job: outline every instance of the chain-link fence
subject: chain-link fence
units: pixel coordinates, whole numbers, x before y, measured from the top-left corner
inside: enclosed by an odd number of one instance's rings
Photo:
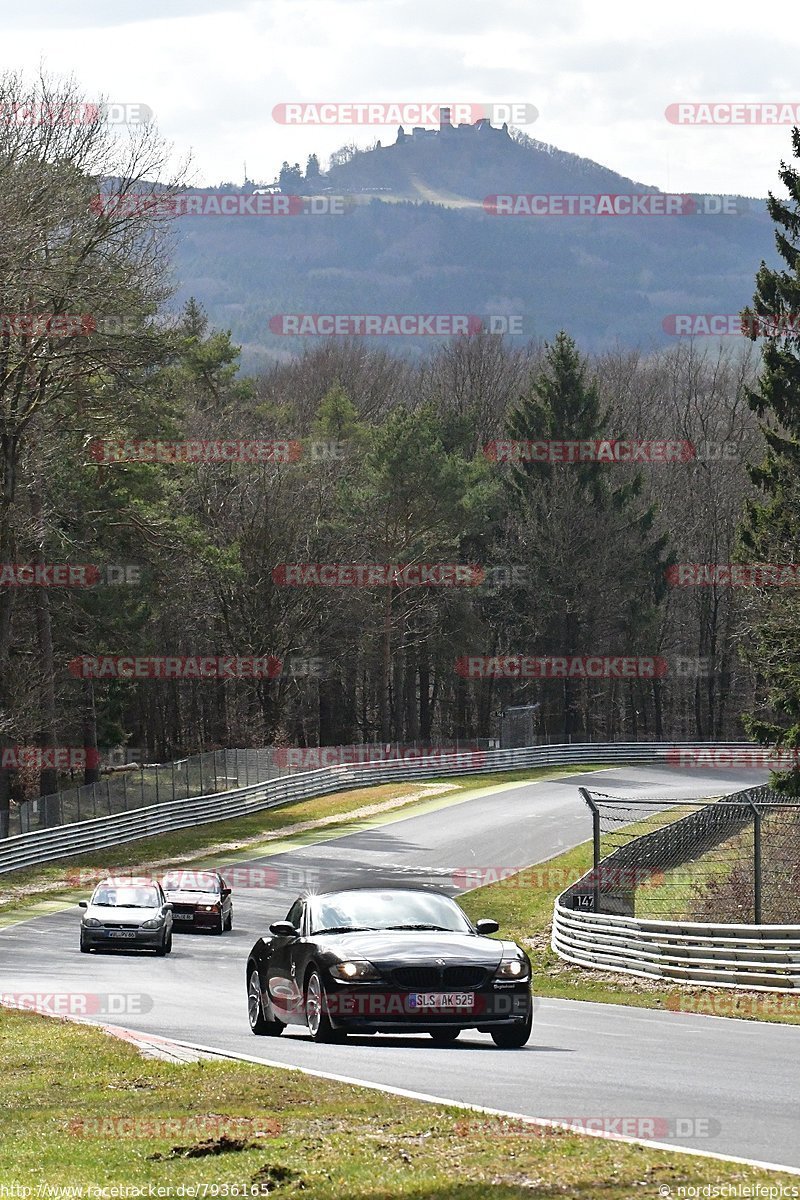
[[[488,749],[491,743],[484,739],[458,743],[370,743],[354,746],[296,748],[224,749],[206,752],[164,764],[130,764],[105,771],[98,782],[66,789],[45,797],[36,797],[11,805],[7,831],[0,827],[0,837],[11,836],[40,828],[57,826],[139,809],[163,802],[215,794],[264,782],[296,772],[339,763],[371,761],[469,749]]]
[[[33,798],[12,806],[10,814],[10,835],[28,832],[46,825],[60,825],[138,809],[162,802],[218,793],[262,782],[288,773],[291,768],[275,765],[272,748],[258,749],[225,749],[198,754],[166,764],[130,764],[104,774],[98,782],[68,789],[51,796]]]
[[[564,893],[564,903],[575,909],[652,919],[767,924],[800,923],[800,802],[783,797],[764,785],[712,800],[632,799],[580,788],[593,820],[593,870]]]

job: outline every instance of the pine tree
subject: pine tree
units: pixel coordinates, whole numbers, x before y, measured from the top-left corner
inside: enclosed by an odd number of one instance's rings
[[[757,275],[753,306],[742,313],[743,327],[752,339],[766,334],[762,352],[762,370],[757,388],[747,393],[750,407],[759,416],[766,445],[764,460],[749,470],[758,495],[747,503],[740,533],[740,560],[755,563],[797,564],[800,560],[800,336],[795,332],[800,308],[800,173],[794,164],[781,162],[779,177],[789,195],[786,201],[769,194],[767,208],[776,226],[776,245],[786,268],[770,269],[763,261]],[[800,602],[794,588],[768,587],[753,595],[750,625],[751,638],[744,646],[744,656],[755,666],[762,683],[761,703],[745,719],[745,728],[761,743],[797,751],[800,746]],[[800,771],[797,767],[774,781],[781,790],[800,795]],[[793,157],[800,160],[800,129],[792,130]]]
[[[567,656],[653,654],[649,643],[655,604],[665,592],[663,555],[667,538],[654,533],[655,507],[640,501],[644,478],[630,467],[603,462],[555,462],[524,459],[514,464],[508,479],[509,502],[505,536],[510,558],[527,567],[527,599],[513,596],[515,613],[509,633],[516,639],[510,650]],[[510,418],[508,437],[519,442],[595,441],[607,437],[606,420],[596,385],[587,378],[587,368],[572,339],[562,331],[547,348],[543,369]],[[564,680],[558,724],[565,738],[576,734],[587,723],[591,701],[585,696],[587,718],[579,714],[580,687],[569,679]],[[630,707],[637,708],[630,688]],[[543,698],[552,698],[552,691],[544,690]],[[594,689],[598,702],[603,689]]]

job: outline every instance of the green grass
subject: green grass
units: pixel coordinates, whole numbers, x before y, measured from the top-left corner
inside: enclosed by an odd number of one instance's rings
[[[59,1187],[130,1188],[208,1186],[207,1196],[229,1196],[233,1187],[252,1189],[254,1195],[302,1196],[310,1200],[483,1200],[492,1197],[628,1200],[632,1196],[658,1196],[658,1189],[715,1185],[791,1184],[796,1176],[594,1138],[392,1096],[291,1071],[242,1063],[171,1064],[142,1059],[135,1049],[94,1029],[27,1013],[0,1010],[0,1062],[4,1083],[0,1101],[0,1185]],[[436,1053],[470,1053],[454,1048]]]
[[[101,871],[114,868],[139,870],[146,875],[153,865],[175,860],[198,865],[223,865],[233,857],[245,862],[239,850],[243,847],[254,857],[258,857],[261,839],[296,824],[341,816],[342,822],[324,826],[319,833],[313,830],[293,837],[293,844],[338,836],[348,832],[348,818],[362,807],[386,804],[408,795],[408,803],[392,810],[391,816],[404,816],[427,797],[430,785],[447,784],[450,790],[441,794],[445,801],[479,789],[516,782],[553,779],[593,768],[589,766],[573,767],[548,767],[494,774],[402,782],[346,791],[294,802],[247,816],[209,823],[59,860],[52,864],[0,874],[0,917],[45,911],[47,904],[58,904],[66,894],[71,902],[90,888],[89,884],[75,891],[75,876],[80,872]],[[265,845],[274,850],[274,841]]]
[[[686,1011],[795,1024],[800,1024],[800,995],[711,988],[676,982],[652,980],[611,972],[573,966],[559,957],[550,947],[553,906],[556,898],[572,880],[576,880],[592,867],[592,845],[589,841],[548,861],[546,867],[530,868],[506,879],[474,890],[459,898],[461,905],[472,918],[490,917],[500,921],[501,934],[524,945],[532,960],[534,975],[534,993],[543,996],[678,1011]],[[551,885],[548,877],[558,881]]]

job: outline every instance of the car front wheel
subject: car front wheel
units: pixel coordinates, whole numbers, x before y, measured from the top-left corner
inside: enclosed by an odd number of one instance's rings
[[[164,939],[161,945],[156,948],[156,955],[162,957],[171,953],[172,947],[172,934],[171,931],[165,935]]]
[[[345,1031],[334,1028],[326,1011],[327,1007],[325,990],[319,975],[317,971],[313,971],[309,977],[306,987],[305,1007],[306,1023],[313,1040],[318,1043],[330,1043],[344,1040],[346,1035]]]
[[[532,1029],[532,1012],[530,1012],[526,1020],[517,1024],[505,1026],[499,1026],[491,1031],[491,1036],[496,1046],[505,1049],[521,1048],[528,1042]]]

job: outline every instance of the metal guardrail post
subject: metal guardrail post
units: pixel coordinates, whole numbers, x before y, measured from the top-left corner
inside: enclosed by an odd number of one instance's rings
[[[176,798],[175,783],[175,765],[174,761],[171,761],[171,774],[172,796],[173,802]]]
[[[746,793],[746,799],[754,814],[753,885],[754,923],[758,925],[762,924],[762,843],[761,832],[762,816],[761,812],[750,795]]]
[[[201,750],[198,757],[200,788],[199,794],[200,796],[204,795],[203,766],[203,754]]]
[[[593,844],[593,875],[594,909],[596,913],[600,913],[600,811],[586,788],[580,787],[579,792],[589,808],[592,814]]]

